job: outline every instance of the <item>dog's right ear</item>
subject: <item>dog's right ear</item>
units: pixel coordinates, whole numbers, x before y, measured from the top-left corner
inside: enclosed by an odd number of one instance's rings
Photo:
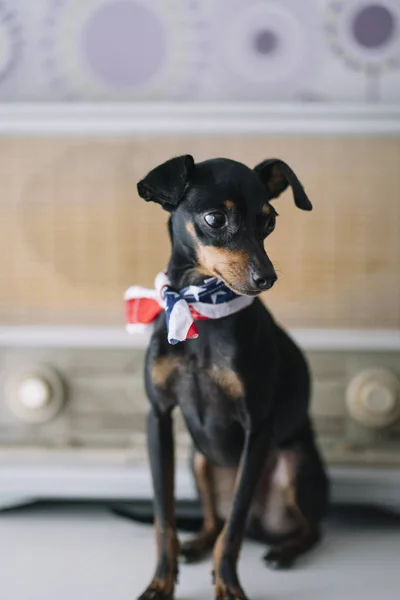
[[[266,159],[254,168],[261,178],[261,179],[268,191],[271,199],[277,198],[290,184],[292,189],[295,203],[298,208],[308,211],[312,210],[312,205],[302,185],[293,171],[286,163],[279,159]]]
[[[170,212],[174,210],[181,200],[185,189],[194,171],[194,158],[190,155],[183,155],[169,160],[156,167],[148,173],[148,175],[137,184],[138,195],[145,200],[157,202],[166,210]]]

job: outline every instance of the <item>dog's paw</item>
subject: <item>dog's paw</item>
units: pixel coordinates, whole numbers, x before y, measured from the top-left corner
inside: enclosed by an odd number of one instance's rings
[[[174,596],[174,586],[168,580],[164,579],[154,579],[143,593],[139,596],[138,600],[173,600]]]
[[[225,584],[221,581],[217,581],[215,587],[215,600],[248,600],[247,596],[243,590],[240,586],[236,586]]]
[[[296,559],[296,553],[288,549],[280,548],[273,548],[264,555],[263,559],[265,563],[270,569],[276,570],[283,569],[290,569],[293,565]]]
[[[180,548],[180,554],[184,560],[188,563],[198,562],[207,556],[211,551],[218,536],[219,531],[202,531],[188,540],[181,543]]]
[[[167,593],[161,590],[157,590],[148,588],[145,591],[141,596],[139,596],[138,600],[173,600],[174,597],[173,594]]]
[[[215,600],[249,600],[240,584],[236,574],[234,571],[229,574],[227,580],[225,577],[217,576],[215,569],[212,572],[212,580],[214,585],[215,591]]]
[[[320,532],[316,530],[314,531],[310,531],[306,536],[301,536],[297,539],[295,538],[285,545],[273,547],[264,555],[263,559],[267,566],[272,569],[288,569],[292,567],[298,557],[312,549],[320,540]]]
[[[197,539],[191,539],[186,542],[181,544],[180,553],[181,556],[186,563],[193,563],[201,561],[211,550],[212,546],[207,546]]]

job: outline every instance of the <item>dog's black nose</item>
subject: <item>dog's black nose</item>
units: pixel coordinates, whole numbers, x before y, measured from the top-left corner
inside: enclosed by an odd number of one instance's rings
[[[262,273],[254,271],[252,274],[252,278],[255,285],[258,289],[263,291],[272,288],[277,279],[277,276],[275,272],[266,274],[267,273]]]

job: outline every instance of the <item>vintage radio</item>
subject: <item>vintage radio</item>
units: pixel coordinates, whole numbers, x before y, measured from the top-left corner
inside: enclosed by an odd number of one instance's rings
[[[189,152],[198,160],[213,156],[228,156],[252,165],[269,156],[281,156],[296,170],[314,204],[314,212],[302,215],[285,195],[275,203],[280,215],[277,228],[267,247],[281,274],[281,283],[264,297],[277,319],[288,328],[307,353],[314,378],[312,408],[320,443],[333,479],[333,497],[339,501],[380,503],[400,509],[400,270],[400,204],[396,196],[400,187],[400,132],[398,115],[368,108],[350,116],[318,109],[306,115],[289,111],[278,118],[265,108],[234,115],[221,109],[218,115],[187,108],[179,113],[137,108],[118,117],[109,109],[71,109],[61,115],[59,110],[44,107],[25,111],[14,108],[2,122],[0,174],[0,253],[0,501],[3,505],[39,498],[147,498],[151,496],[145,441],[146,400],[141,379],[147,335],[128,336],[123,329],[123,291],[131,284],[151,285],[155,274],[165,266],[169,244],[163,211],[139,201],[134,183],[154,165],[173,155]],[[177,414],[178,497],[193,497],[194,489],[187,466],[189,443],[182,421]]]

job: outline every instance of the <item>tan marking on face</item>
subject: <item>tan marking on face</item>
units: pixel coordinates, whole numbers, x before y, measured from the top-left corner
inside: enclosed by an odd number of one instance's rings
[[[186,225],[186,229],[191,236],[195,239],[197,239],[196,236],[193,224],[194,223],[187,223]]]
[[[266,216],[268,216],[269,215],[271,211],[271,207],[267,204],[264,204],[262,210],[263,214]]]
[[[248,288],[248,282],[250,270],[250,258],[247,252],[240,250],[234,251],[214,246],[205,246],[198,243],[197,248],[197,256],[200,268],[204,274],[215,276],[221,279],[231,288],[237,291],[237,288]]]
[[[226,200],[224,201],[224,205],[227,209],[231,210],[235,207],[235,203],[231,200]]]
[[[167,356],[159,356],[155,361],[152,367],[151,373],[152,381],[155,386],[161,388],[165,388],[173,374],[176,373],[179,368],[182,367],[182,360],[177,357]]]
[[[225,392],[227,396],[235,400],[242,398],[244,396],[245,392],[244,386],[242,381],[236,373],[232,369],[228,368],[222,368],[215,366],[213,366],[210,373],[212,378],[217,385]]]
[[[250,269],[250,256],[246,251],[242,250],[235,251],[220,247],[203,245],[198,239],[195,232],[193,224],[189,222],[186,225],[186,229],[193,239],[197,248],[197,255],[198,265],[197,270],[200,274],[208,276],[214,276],[224,281],[227,286],[237,292],[240,288],[244,289],[248,288],[248,284]]]

